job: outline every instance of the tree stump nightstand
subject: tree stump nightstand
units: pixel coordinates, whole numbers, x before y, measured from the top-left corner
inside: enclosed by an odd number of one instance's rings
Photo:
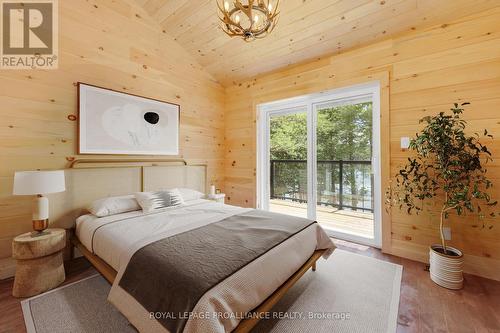
[[[63,229],[47,229],[48,234],[32,238],[31,233],[26,233],[19,236],[14,239],[12,245],[12,257],[17,260],[15,277],[13,291],[13,296],[18,297],[27,297],[39,294],[43,292],[56,287],[62,283],[65,279],[65,273],[63,263],[63,250],[66,245],[66,231]]]

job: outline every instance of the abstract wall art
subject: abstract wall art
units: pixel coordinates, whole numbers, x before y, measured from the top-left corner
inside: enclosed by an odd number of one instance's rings
[[[179,105],[115,91],[82,83],[78,83],[79,108],[79,154],[116,154],[139,155],[179,155],[179,132],[180,110]]]

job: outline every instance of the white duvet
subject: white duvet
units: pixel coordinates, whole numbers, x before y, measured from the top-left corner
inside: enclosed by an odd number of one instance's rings
[[[90,215],[85,215],[77,219],[76,232],[77,236],[86,248],[104,260],[118,272],[109,296],[109,301],[117,307],[140,332],[168,332],[157,320],[132,297],[118,285],[120,279],[131,257],[137,250],[154,241],[221,220],[250,210],[248,209],[222,204],[200,199],[191,201],[181,207],[172,208],[160,213],[144,214],[140,211],[126,213],[100,218]],[[248,312],[257,307],[305,263],[316,249],[330,249],[326,253],[325,258],[334,250],[334,244],[318,224],[314,224],[282,243],[229,277],[206,293],[198,302],[193,311],[194,316],[187,323],[183,332],[231,332],[242,319],[231,314]]]

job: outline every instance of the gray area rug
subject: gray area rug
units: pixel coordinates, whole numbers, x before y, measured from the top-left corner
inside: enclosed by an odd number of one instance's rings
[[[101,333],[114,332],[133,333],[137,332],[113,305],[107,302],[107,296],[111,286],[104,278],[98,274],[93,276],[28,299],[21,302],[26,326],[28,333],[55,333],[70,332],[74,333],[83,332]]]
[[[371,333],[396,333],[402,271],[402,266],[336,249],[328,261],[320,261],[316,272],[309,271],[286,295],[274,308],[268,319],[262,320],[253,332],[296,333],[302,332]],[[23,301],[22,306],[28,333],[91,332],[136,332],[122,315],[106,301],[110,286],[103,278],[97,275]]]

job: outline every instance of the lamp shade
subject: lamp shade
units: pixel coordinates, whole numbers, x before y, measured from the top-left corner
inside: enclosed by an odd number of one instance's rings
[[[13,195],[30,195],[54,193],[65,191],[65,178],[63,170],[59,170],[55,171],[30,171],[16,172],[14,178],[14,184]]]

